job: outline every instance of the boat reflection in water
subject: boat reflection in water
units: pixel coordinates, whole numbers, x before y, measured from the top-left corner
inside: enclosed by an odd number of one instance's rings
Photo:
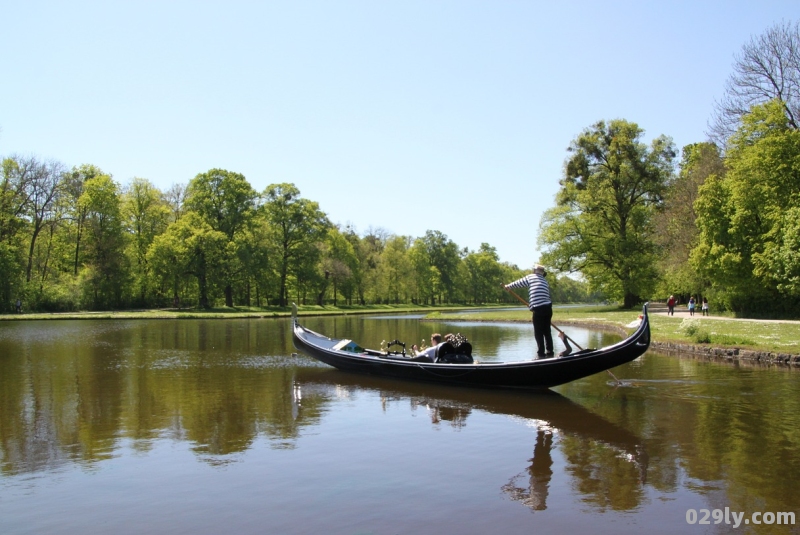
[[[348,374],[334,370],[318,369],[300,370],[295,379],[295,402],[300,406],[306,398],[337,398],[357,392],[374,392],[385,407],[391,402],[407,400],[412,407],[427,407],[433,424],[445,422],[456,428],[463,428],[471,414],[479,411],[522,419],[527,425],[536,429],[536,437],[529,465],[500,488],[508,497],[536,511],[546,510],[551,485],[555,479],[571,476],[573,485],[583,497],[583,501],[603,508],[632,509],[638,506],[646,483],[648,459],[642,440],[629,431],[559,394],[552,391],[537,393],[462,388]],[[554,473],[555,455],[563,459],[564,474]],[[609,486],[628,488],[627,492],[609,492]]]

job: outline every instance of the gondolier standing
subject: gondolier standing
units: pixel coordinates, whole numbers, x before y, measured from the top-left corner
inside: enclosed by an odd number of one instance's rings
[[[549,286],[545,278],[546,274],[544,266],[537,264],[531,274],[503,286],[507,289],[528,287],[529,293],[529,300],[528,307],[533,313],[532,320],[537,347],[537,353],[539,357],[554,356],[552,334],[551,336],[552,304]]]

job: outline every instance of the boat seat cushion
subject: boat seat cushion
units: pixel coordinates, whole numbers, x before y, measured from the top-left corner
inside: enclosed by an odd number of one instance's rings
[[[435,362],[454,363],[472,363],[473,361],[471,354],[471,346],[468,342],[464,342],[457,347],[456,347],[449,342],[445,342],[439,346]],[[470,347],[464,347],[465,345]]]

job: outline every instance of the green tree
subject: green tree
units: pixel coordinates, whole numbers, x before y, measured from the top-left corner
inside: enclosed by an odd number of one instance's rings
[[[554,302],[563,303],[597,303],[605,300],[602,294],[594,294],[589,291],[587,283],[584,281],[574,279],[567,276],[561,276],[550,280],[550,284],[551,296]]]
[[[366,303],[366,297],[368,293],[374,293],[377,283],[379,258],[384,246],[386,232],[381,230],[368,230],[364,236],[360,238],[353,227],[348,226],[344,232],[344,237],[350,242],[357,260],[352,268],[351,279],[358,302],[362,305]]]
[[[127,289],[128,267],[124,253],[125,247],[125,237],[121,209],[121,200],[119,187],[112,179],[110,175],[101,174],[88,179],[83,185],[83,191],[78,202],[80,208],[86,215],[86,256],[88,272],[88,281],[94,307],[120,307],[123,303],[123,296]]]
[[[653,215],[661,205],[664,192],[673,172],[672,163],[676,154],[671,140],[663,136],[655,138],[648,148],[641,140],[644,131],[637,125],[621,119],[608,122],[600,121],[580,134],[570,145],[565,171],[557,197],[557,206],[545,212],[542,219],[539,245],[545,250],[540,261],[562,272],[581,272],[593,286],[613,298],[622,300],[625,307],[632,307],[652,291],[656,277],[655,265],[657,248],[653,236]]]
[[[380,272],[381,258],[387,242],[390,236],[388,232],[380,228],[375,229],[370,228],[361,240],[359,246],[356,250],[359,257],[360,270],[359,277],[357,281],[359,298],[361,304],[366,304],[368,296],[375,297],[378,293],[380,282]]]
[[[731,137],[726,159],[727,173],[723,176],[710,176],[701,188],[695,206],[700,234],[697,247],[692,251],[691,260],[695,269],[710,281],[724,305],[738,312],[767,311],[794,309],[799,292],[800,263],[797,255],[798,213],[796,208],[800,200],[800,131],[789,124],[783,103],[776,100],[756,107],[743,119],[740,129]]]
[[[502,269],[499,262],[499,257],[495,248],[483,242],[477,252],[469,252],[464,259],[464,263],[467,273],[468,294],[474,303],[479,304],[488,302],[497,298],[499,285],[503,282],[502,277]]]
[[[333,303],[336,307],[338,291],[341,291],[347,300],[348,304],[352,304],[352,298],[355,287],[353,275],[358,269],[358,259],[352,244],[347,238],[337,227],[332,225],[329,229],[322,244],[323,259],[322,264],[326,280],[331,280],[333,292]]]
[[[247,283],[245,287],[246,294],[245,298],[246,304],[250,306],[251,292],[254,287],[256,305],[261,306],[262,295],[266,297],[269,302],[269,296],[278,294],[278,282],[276,261],[277,255],[277,241],[275,231],[268,222],[263,211],[258,211],[250,227],[241,241],[243,245],[239,250],[240,259],[247,275]]]
[[[174,223],[183,215],[186,196],[187,185],[178,183],[176,183],[171,185],[169,189],[164,194],[164,199],[168,205],[171,213],[170,218],[170,223]]]
[[[23,297],[24,279],[25,272],[24,263],[25,215],[28,205],[27,185],[29,178],[19,164],[17,158],[11,157],[3,160],[2,169],[2,180],[0,184],[0,274],[0,310],[12,310],[12,302]]]
[[[309,279],[310,273],[301,274],[304,259],[313,258],[317,243],[322,240],[330,224],[326,216],[320,209],[318,203],[300,197],[300,191],[294,184],[282,183],[268,186],[263,195],[265,201],[263,207],[267,223],[273,227],[277,244],[277,262],[279,278],[279,306],[288,306],[287,282],[289,275],[295,273],[300,285],[303,278]]]
[[[155,237],[163,233],[167,228],[171,214],[171,210],[161,191],[145,178],[134,178],[123,193],[122,202],[122,210],[126,228],[131,238],[131,259],[133,284],[140,304],[146,305],[148,297],[149,264],[147,258],[147,253]]]
[[[243,175],[220,169],[212,169],[205,173],[198,174],[187,186],[185,208],[196,212],[213,229],[225,235],[228,241],[227,252],[220,276],[224,279],[225,304],[229,307],[233,307],[233,286],[238,277],[244,273],[239,251],[244,244],[239,238],[246,229],[254,214],[256,194]]]
[[[66,199],[66,217],[69,223],[67,230],[74,250],[72,265],[73,274],[77,276],[79,268],[82,263],[82,258],[84,243],[84,229],[89,207],[80,201],[84,188],[85,183],[92,178],[105,175],[102,170],[93,165],[85,164],[74,168],[64,176],[64,190]]]
[[[440,303],[445,300],[451,301],[456,291],[456,286],[459,265],[461,261],[459,247],[445,235],[439,231],[428,230],[424,236],[415,240],[411,250],[411,259],[417,276],[417,288],[421,300],[436,304],[437,297]]]
[[[28,246],[25,273],[26,282],[30,282],[32,274],[34,257],[37,241],[42,231],[48,226],[56,223],[57,205],[61,192],[62,176],[65,170],[63,164],[54,160],[48,161],[43,161],[35,157],[14,157],[7,160],[7,170],[9,174],[16,175],[17,182],[22,188],[20,200],[24,202],[21,215],[27,223]]]
[[[706,294],[709,283],[704,280],[692,266],[689,260],[690,253],[697,244],[699,232],[696,222],[695,203],[700,187],[710,175],[723,176],[725,172],[724,161],[716,145],[707,142],[689,145],[684,148],[678,176],[670,185],[667,191],[663,208],[655,217],[656,240],[660,249],[658,264],[661,275],[659,286],[660,295],[680,294],[687,296],[691,294]]]
[[[388,237],[378,259],[377,266],[377,286],[375,292],[378,301],[397,304],[408,301],[410,296],[415,293],[414,274],[414,267],[409,253],[411,245],[411,238],[407,236],[398,236],[394,235]]]
[[[441,294],[441,275],[438,269],[432,265],[425,243],[421,238],[415,239],[408,252],[409,259],[413,268],[414,281],[413,288],[417,303],[424,303],[435,305],[437,296]]]
[[[195,212],[189,212],[176,222],[168,227],[165,233],[155,237],[148,251],[148,259],[156,284],[163,288],[169,288],[176,303],[181,299],[180,292],[185,285],[185,277],[190,276],[196,280],[197,302],[201,308],[211,308],[218,287],[217,280],[211,275],[219,270],[228,244],[227,236],[213,228]]]
[[[23,216],[28,202],[28,198],[26,190],[29,178],[17,158],[10,157],[3,160],[2,175],[2,183],[0,183],[0,241],[8,242],[25,224]]]

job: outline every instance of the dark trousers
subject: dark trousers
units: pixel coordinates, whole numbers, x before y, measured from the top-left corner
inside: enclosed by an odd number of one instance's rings
[[[534,329],[534,333],[537,345],[537,355],[542,356],[546,353],[553,353],[553,342],[551,333],[552,305],[543,305],[545,306],[534,307],[532,321]]]

